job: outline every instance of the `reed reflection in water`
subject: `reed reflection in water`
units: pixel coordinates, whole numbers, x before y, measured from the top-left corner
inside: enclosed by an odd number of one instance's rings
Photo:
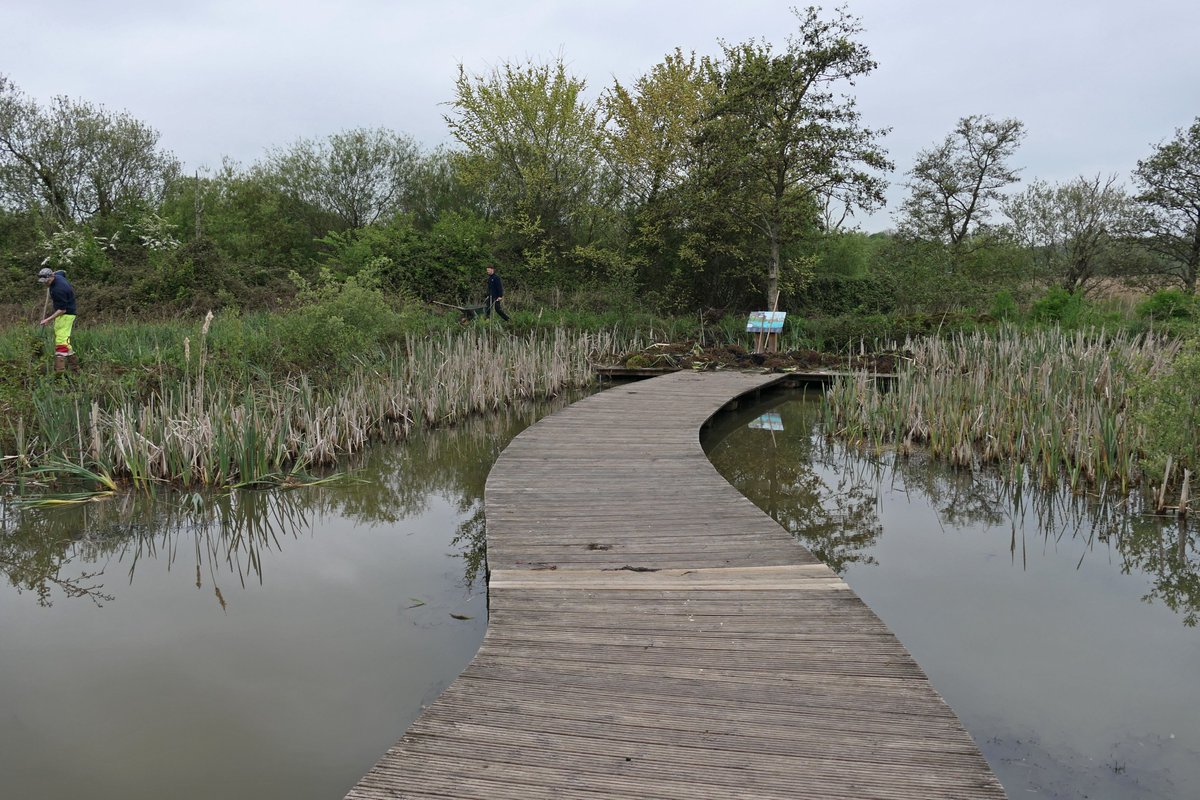
[[[902,640],[978,742],[1011,797],[1191,798],[1200,784],[1200,668],[1200,551],[1196,524],[1142,514],[1139,494],[1079,496],[1012,486],[994,473],[951,469],[918,457],[907,459],[850,450],[821,436],[818,403],[793,393],[718,419],[704,438],[709,457],[723,475],[838,572]],[[752,425],[766,412],[778,413],[783,432]]]
[[[401,445],[374,448],[353,464],[353,480],[332,486],[218,495],[171,494],[152,499],[135,494],[55,511],[0,509],[0,709],[0,795],[47,798],[339,797],[352,786],[471,659],[486,628],[482,496],[490,465],[514,434],[571,398],[512,408],[445,429],[417,433]]]

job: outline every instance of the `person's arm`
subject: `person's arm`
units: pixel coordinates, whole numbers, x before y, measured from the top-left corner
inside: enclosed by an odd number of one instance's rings
[[[58,317],[64,315],[65,311],[61,309],[57,309],[54,313],[42,320],[40,324],[44,325],[48,324]]]

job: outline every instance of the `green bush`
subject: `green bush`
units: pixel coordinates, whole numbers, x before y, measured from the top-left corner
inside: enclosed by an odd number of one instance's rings
[[[1169,289],[1156,292],[1137,306],[1137,313],[1141,318],[1155,320],[1184,319],[1194,319],[1197,314],[1197,298],[1178,289]]]
[[[1072,327],[1078,324],[1084,309],[1084,302],[1081,294],[1070,292],[1060,287],[1054,287],[1047,291],[1045,295],[1034,302],[1031,311],[1031,317],[1037,322],[1056,322],[1066,327]]]
[[[300,307],[293,312],[279,317],[276,328],[278,348],[283,362],[297,369],[333,371],[346,370],[379,352],[380,347],[400,339],[403,332],[401,317],[391,307],[386,296],[372,285],[369,276],[353,276],[342,282],[336,281],[330,273],[324,271],[316,286],[307,285],[297,277],[301,287],[299,297]]]
[[[1187,468],[1194,474],[1200,471],[1200,450],[1197,446],[1197,433],[1200,429],[1200,339],[1192,339],[1185,344],[1168,370],[1153,378],[1145,380],[1138,388],[1136,419],[1145,429],[1145,442],[1142,460],[1143,469],[1152,481],[1162,482],[1168,457],[1172,459],[1176,469]]]
[[[796,299],[799,309],[831,315],[858,313],[875,314],[891,312],[895,306],[896,286],[894,277],[887,273],[862,276],[850,276],[838,274],[817,275],[803,292],[798,293]]]
[[[991,316],[999,320],[1010,320],[1016,318],[1019,312],[1018,305],[1012,293],[1006,290],[1002,290],[995,294],[992,301],[990,311]]]

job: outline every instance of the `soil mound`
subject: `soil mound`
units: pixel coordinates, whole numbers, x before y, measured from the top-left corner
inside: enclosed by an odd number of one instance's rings
[[[798,350],[768,353],[753,353],[736,344],[705,346],[693,341],[673,343],[658,343],[639,351],[623,354],[619,364],[628,368],[689,369],[754,369],[773,372],[866,371],[883,374],[894,374],[901,353],[873,353],[841,354],[821,352],[813,350]]]

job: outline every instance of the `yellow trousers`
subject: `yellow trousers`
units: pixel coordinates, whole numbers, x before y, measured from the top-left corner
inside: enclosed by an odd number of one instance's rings
[[[66,357],[73,354],[73,350],[71,346],[70,338],[76,316],[64,314],[54,319],[55,357]]]

